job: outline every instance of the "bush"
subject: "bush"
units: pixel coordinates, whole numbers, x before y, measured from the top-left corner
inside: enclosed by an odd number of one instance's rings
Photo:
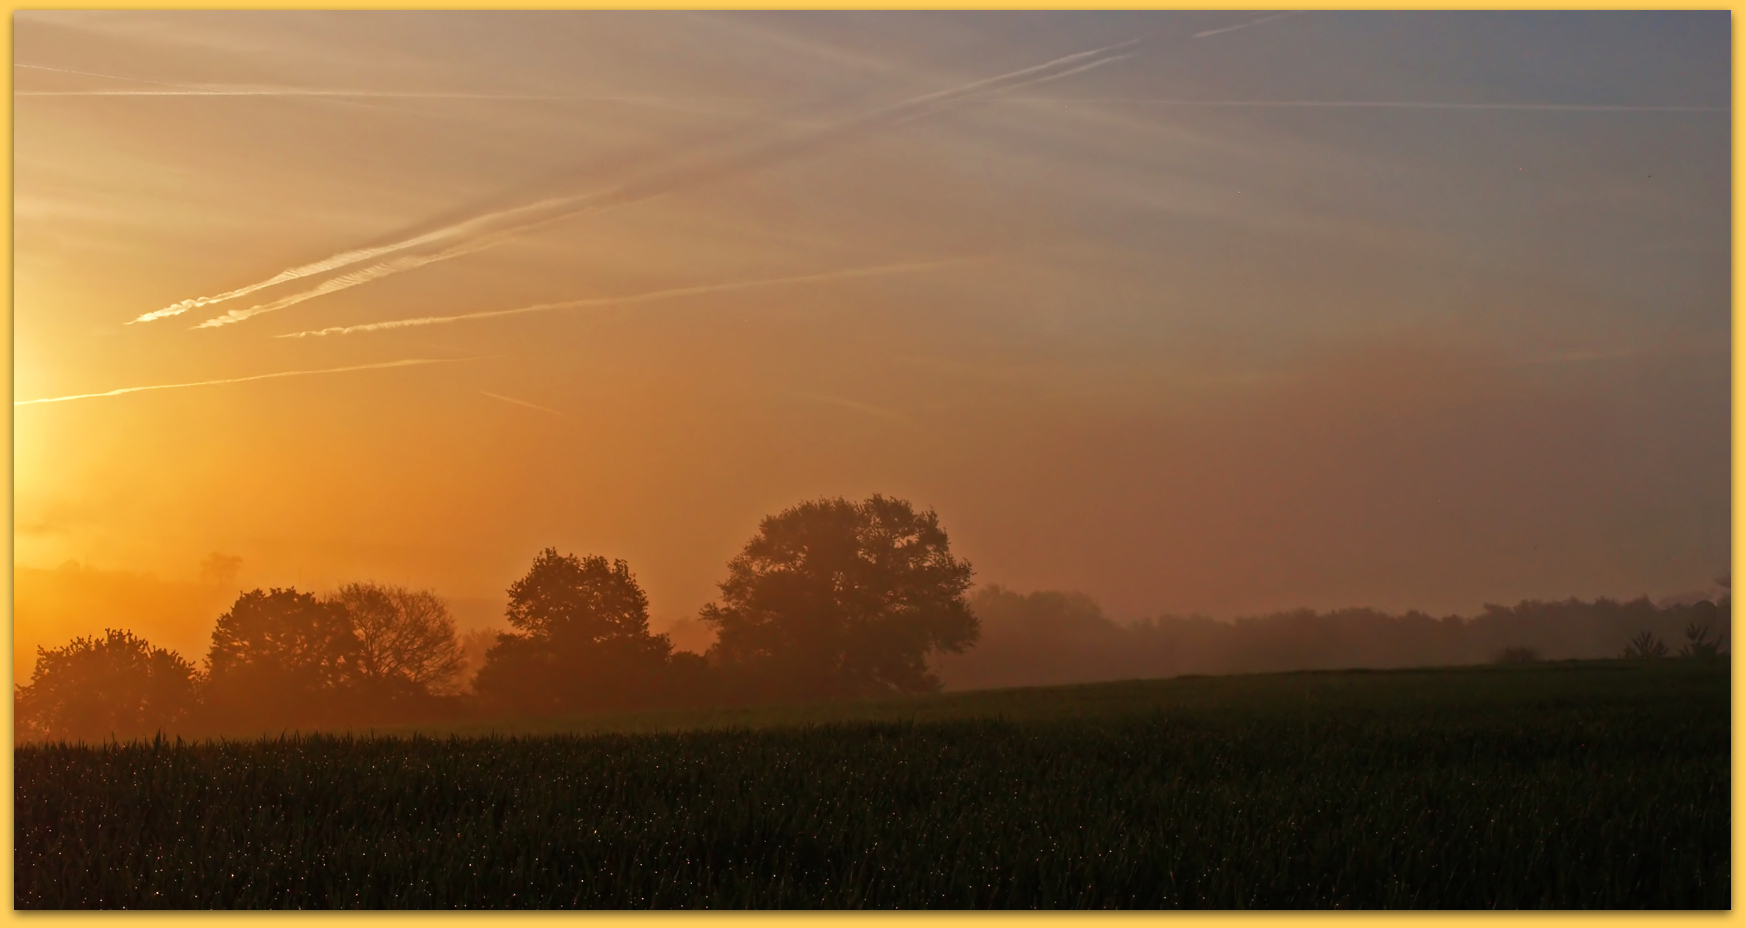
[[[1654,659],[1666,656],[1669,652],[1667,645],[1650,631],[1643,631],[1632,639],[1626,647],[1622,656],[1626,659]]]
[[[15,689],[17,736],[21,739],[59,739],[79,741],[129,740],[147,737],[178,724],[195,704],[198,679],[195,667],[175,652],[153,646],[128,631],[109,629],[102,638],[77,638],[65,646],[51,651],[39,647],[36,667],[30,684]]]

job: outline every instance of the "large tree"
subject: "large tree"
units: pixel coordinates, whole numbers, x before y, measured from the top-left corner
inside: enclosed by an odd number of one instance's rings
[[[356,644],[349,661],[351,683],[382,692],[422,695],[447,689],[462,668],[462,654],[456,635],[455,622],[446,604],[435,593],[369,583],[352,583],[340,587],[328,600],[344,609]]]
[[[643,705],[657,698],[664,684],[672,645],[667,636],[649,634],[647,598],[624,561],[595,556],[581,558],[549,548],[537,555],[528,573],[510,587],[506,617],[516,631],[498,636],[474,682],[475,693],[520,711],[551,712]]]
[[[207,659],[207,706],[210,722],[221,727],[303,726],[332,721],[340,703],[336,690],[347,682],[354,669],[359,644],[343,606],[291,588],[244,592],[218,620]]]
[[[310,688],[329,687],[343,682],[356,654],[358,644],[344,607],[296,590],[275,588],[267,592],[258,589],[242,594],[216,624],[208,657],[209,672],[215,680],[245,674],[293,677]]]
[[[978,626],[963,597],[971,582],[971,565],[951,555],[948,538],[933,510],[917,513],[907,501],[875,495],[858,504],[839,498],[806,502],[763,520],[758,533],[729,564],[729,577],[720,584],[721,600],[703,608],[701,617],[719,632],[710,659],[767,696],[836,697],[932,691],[940,685],[925,663],[929,652],[959,652],[977,640]]]
[[[31,683],[15,688],[17,730],[19,737],[92,741],[136,739],[174,730],[183,720],[196,698],[197,675],[194,666],[173,651],[154,647],[130,632],[110,629],[100,638],[76,638],[65,647],[49,650],[40,647]]]

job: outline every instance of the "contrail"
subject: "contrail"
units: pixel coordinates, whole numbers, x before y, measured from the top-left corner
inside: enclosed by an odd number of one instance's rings
[[[1116,44],[1063,56],[1043,63],[914,97],[789,138],[770,140],[743,150],[706,152],[691,158],[675,160],[646,174],[591,194],[546,199],[534,204],[493,212],[389,245],[344,252],[323,260],[284,271],[272,278],[214,296],[191,298],[137,318],[135,322],[154,320],[252,293],[278,284],[340,268],[442,239],[478,234],[491,236],[484,248],[537,227],[598,207],[630,205],[698,183],[792,158],[823,143],[884,123],[898,123],[911,114],[930,111],[984,94],[1019,89],[1126,57],[1109,55],[1143,40],[1131,39]],[[222,326],[347,287],[478,250],[464,242],[445,253],[367,269],[364,278],[319,287],[285,299],[207,320],[196,328]],[[518,217],[529,217],[483,233],[478,228]]]
[[[1731,107],[1704,105],[1555,104],[1527,103],[1480,103],[1405,101],[1300,101],[1278,100],[1197,100],[1105,97],[1101,98],[1007,98],[1008,102],[1087,103],[1124,103],[1184,107],[1278,108],[1357,108],[1455,110],[1492,110],[1606,112],[1729,112]]]
[[[201,89],[199,85],[131,77],[60,67],[15,63],[13,67],[80,75],[121,81],[192,90]]]
[[[14,406],[61,402],[84,399],[106,397],[146,391],[239,383],[267,379],[415,366],[469,360],[473,358],[458,358],[454,359],[411,359],[327,369],[287,371],[235,378],[220,379],[196,382],[128,387],[102,392],[15,401]]]
[[[311,88],[246,85],[197,84],[150,79],[61,67],[16,63],[15,68],[56,72],[172,88],[167,91],[89,90],[38,91],[15,91],[14,96],[131,96],[135,95],[206,96],[360,97],[367,98],[516,100],[540,100],[661,104],[677,102],[766,102],[763,97],[709,96],[661,96],[455,91],[409,91]]]
[[[319,261],[287,269],[266,280],[212,296],[186,299],[160,310],[141,315],[129,323],[145,322],[180,314],[192,309],[237,298],[280,284],[337,269],[384,255],[461,235],[507,217],[565,206],[601,194],[594,193],[569,197],[552,198],[475,217],[391,244],[343,252]]]
[[[509,238],[582,213],[606,211],[604,207],[589,206],[578,210],[568,211],[463,241],[444,250],[426,255],[410,255],[374,265],[327,280],[311,289],[292,294],[271,302],[239,310],[231,310],[222,315],[208,319],[192,327],[196,329],[221,327],[318,297],[359,285],[400,272],[484,250]]]
[[[1032,82],[1024,79],[1037,74],[1043,74],[1064,65],[1071,65],[1137,44],[1144,39],[1136,38],[1099,48],[1067,55],[1046,62],[992,77],[977,80],[959,86],[914,97],[872,112],[867,118],[873,118],[890,113],[902,111],[943,101],[959,99],[964,96],[990,90],[1001,89],[1001,85],[1017,80],[1027,83]]]
[[[480,247],[458,247],[425,256],[408,256],[377,264],[324,281],[311,289],[288,295],[280,299],[242,309],[235,309],[197,324],[193,328],[215,328],[243,321],[255,316],[279,310],[304,301],[336,292],[405,270],[411,270],[426,264],[478,250]]]
[[[1051,82],[1080,74],[1110,64],[1133,57],[1133,54],[1121,54],[1106,57],[1078,66],[1066,71],[1050,75],[1034,80],[1029,84],[1039,84]]]
[[[826,272],[816,274],[691,286],[617,297],[598,297],[538,304],[503,310],[493,310],[447,316],[428,316],[296,332],[274,336],[278,338],[298,338],[340,335],[442,324],[575,308],[632,305],[703,294],[735,291],[787,284],[818,282],[918,271],[973,262],[986,258],[965,258],[941,261],[886,265]]]
[[[564,413],[526,401],[481,390],[480,393],[486,396],[503,401],[567,418]]]
[[[1297,15],[1301,10],[1278,13],[1230,26],[1207,30],[1194,34],[1191,38],[1198,39],[1243,29],[1290,16]]]
[[[961,101],[983,95],[1024,88],[1082,72],[1109,63],[1131,57],[1131,54],[1112,55],[1108,53],[1140,43],[1144,38],[1135,38],[1099,48],[1067,55],[1030,67],[908,99],[873,112],[837,128],[847,130],[888,119],[901,124],[930,115]]]
[[[14,97],[70,97],[201,96],[345,98],[560,101],[659,104],[681,102],[765,102],[764,98],[748,97],[658,97],[613,95],[501,93],[451,91],[374,91],[370,90],[260,87],[239,86],[231,88],[197,88],[158,90],[75,90],[15,91]]]

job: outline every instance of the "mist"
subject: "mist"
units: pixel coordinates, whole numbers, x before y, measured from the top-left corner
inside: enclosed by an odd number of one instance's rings
[[[993,586],[978,590],[970,602],[981,624],[981,641],[966,653],[937,655],[933,666],[947,688],[958,690],[1057,685],[1178,676],[1317,670],[1441,667],[1506,662],[1619,658],[1635,637],[1648,632],[1676,652],[1692,627],[1706,628],[1708,640],[1731,641],[1730,596],[1721,586],[1655,602],[1644,596],[1627,601],[1526,601],[1510,606],[1490,605],[1476,615],[1435,617],[1415,610],[1393,615],[1370,607],[1322,611],[1299,609],[1221,621],[1205,616],[1163,615],[1122,623],[1108,617],[1095,599],[1082,593],[1042,591],[1025,594]]]

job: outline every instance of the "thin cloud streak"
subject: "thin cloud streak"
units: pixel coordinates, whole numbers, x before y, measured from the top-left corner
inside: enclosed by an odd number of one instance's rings
[[[1132,54],[1109,55],[1113,51],[1131,47],[1145,40],[1141,37],[1086,51],[1063,56],[1037,65],[941,91],[912,98],[873,112],[859,121],[870,124],[888,119],[899,125],[932,115],[961,101],[1037,85],[1092,69],[1108,63],[1132,57]],[[860,128],[855,123],[837,128],[841,130]]]
[[[691,296],[783,285],[841,280],[927,270],[987,260],[987,258],[963,258],[941,261],[885,265],[787,277],[690,286],[617,297],[597,297],[530,305],[511,309],[483,311],[449,316],[428,316],[281,334],[275,338],[305,338],[390,330],[577,308],[632,305]]]
[[[132,95],[207,96],[373,97],[390,98],[433,99],[531,100],[641,103],[657,105],[679,102],[770,102],[761,97],[695,96],[658,96],[446,91],[396,91],[205,84],[165,81],[52,66],[16,63],[14,67],[174,88],[169,91],[85,90],[15,91],[15,96],[128,96]]]
[[[481,251],[528,232],[580,214],[605,211],[611,207],[588,206],[580,210],[565,212],[461,242],[442,251],[431,254],[405,256],[326,280],[312,289],[292,294],[275,301],[239,310],[232,310],[191,327],[195,329],[215,328],[240,322],[253,317],[356,286],[394,274]]]
[[[229,378],[195,382],[128,387],[102,392],[15,401],[14,406],[19,406],[115,396],[139,392],[239,383],[278,378],[396,368],[472,360],[474,358],[457,358],[453,359],[410,359],[326,369],[288,371],[234,378]]]
[[[1730,107],[1703,105],[1558,104],[1526,103],[1475,103],[1412,101],[1299,101],[1277,100],[1195,100],[1125,97],[1070,98],[1053,97],[1040,98],[1007,97],[1001,102],[1058,104],[1067,103],[1122,103],[1186,107],[1283,108],[1356,108],[1454,110],[1584,111],[1603,112],[1693,112],[1716,113],[1730,112]]]
[[[563,412],[526,401],[481,390],[480,393],[488,397],[513,404],[567,418]]]
[[[337,292],[406,270],[416,269],[427,264],[480,250],[488,245],[475,243],[468,243],[430,255],[402,257],[374,265],[327,280],[308,290],[298,292],[268,303],[260,304],[243,309],[231,310],[190,327],[194,329],[216,328],[240,322],[258,315],[273,312],[315,298]]]
[[[319,261],[287,269],[266,280],[212,296],[187,299],[159,310],[141,315],[129,323],[145,322],[180,314],[192,309],[227,301],[284,283],[334,270],[384,255],[463,235],[514,215],[545,210],[573,203],[590,195],[550,199],[484,214],[391,244],[343,252]]]
[[[15,63],[13,67],[79,75],[120,81],[191,90],[201,89],[201,85],[181,83],[124,76],[60,67]]]
[[[979,93],[1036,82],[1035,74],[1046,78],[1047,73],[1065,65],[1071,65],[1140,43],[1143,38],[1136,38],[1095,49],[1070,54],[1036,65],[960,85],[956,87],[917,96],[872,112],[867,118],[874,118],[941,102],[949,102]]]
[[[204,96],[416,99],[498,100],[606,102],[660,105],[683,102],[770,102],[764,97],[679,97],[617,96],[573,94],[498,93],[426,91],[376,91],[337,89],[265,88],[142,90],[77,90],[15,91],[14,97],[79,97],[180,96],[197,97]]]
[[[1066,71],[1040,78],[1030,83],[1041,84],[1051,82],[1084,73],[1107,65],[1134,57],[1133,53],[1110,56],[1084,64]]]
[[[629,205],[709,181],[793,158],[831,141],[884,124],[898,124],[975,97],[1027,87],[1129,56],[1110,56],[1111,52],[1135,45],[1143,39],[1130,40],[1064,56],[1032,66],[915,97],[788,138],[767,140],[740,151],[705,152],[688,160],[680,159],[641,177],[586,195],[552,198],[525,206],[496,211],[394,244],[340,253],[324,260],[285,271],[271,279],[211,297],[191,298],[137,318],[134,322],[154,320],[252,293],[275,285],[432,242],[437,239],[463,236],[477,228],[525,213],[537,216],[495,231],[482,231],[478,249],[464,241],[447,252],[398,264],[391,262],[366,270],[362,278],[333,281],[292,297],[207,320],[196,329],[222,326],[389,275],[477,251],[558,220],[569,218],[598,207]]]
[[[1304,11],[1288,11],[1248,21],[1231,26],[1202,31],[1193,35],[1193,39],[1198,39],[1244,29],[1298,14]]]

